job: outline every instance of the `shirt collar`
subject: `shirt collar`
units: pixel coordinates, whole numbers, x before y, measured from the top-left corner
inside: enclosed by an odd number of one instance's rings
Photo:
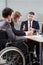
[[[30,21],[28,19],[28,24],[30,24]],[[31,28],[32,26],[33,20],[32,22],[31,20]]]

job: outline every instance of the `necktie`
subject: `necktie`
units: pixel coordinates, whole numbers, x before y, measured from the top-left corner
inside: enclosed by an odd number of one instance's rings
[[[31,26],[31,21],[30,23],[30,28]]]

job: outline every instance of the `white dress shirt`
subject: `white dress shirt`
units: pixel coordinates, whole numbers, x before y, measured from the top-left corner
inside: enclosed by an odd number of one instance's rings
[[[28,31],[30,28],[30,21],[28,21]],[[32,22],[34,21],[31,21],[31,28],[32,26]]]
[[[28,36],[28,32],[30,28],[30,21],[28,21],[28,31],[26,31],[25,30],[26,36]],[[32,26],[32,22],[34,21],[31,21],[31,28]]]

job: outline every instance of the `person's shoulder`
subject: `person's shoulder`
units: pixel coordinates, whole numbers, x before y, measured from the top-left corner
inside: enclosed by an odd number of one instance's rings
[[[28,21],[26,20],[27,21],[22,21],[22,23],[26,23]]]
[[[38,21],[34,20],[33,21],[33,22],[38,23]]]
[[[5,22],[4,20],[0,20],[0,26],[2,26],[6,23]]]
[[[4,25],[6,28],[10,28],[10,23],[6,21],[5,21]]]
[[[14,24],[13,20],[12,22],[11,20],[11,24]]]
[[[5,20],[5,25],[8,25],[10,23],[6,21]]]

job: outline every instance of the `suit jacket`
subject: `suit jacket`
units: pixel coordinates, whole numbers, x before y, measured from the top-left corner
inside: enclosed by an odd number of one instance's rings
[[[16,30],[14,27],[14,23],[12,22],[10,23],[13,31],[15,35],[20,36],[24,36],[25,34],[25,32],[24,31]]]
[[[40,30],[39,29],[39,25],[38,21],[33,20],[32,24],[32,28]],[[28,31],[28,21],[23,21],[25,22],[22,22],[20,29],[21,30],[23,30],[23,26],[25,23],[25,31]]]
[[[1,21],[4,22],[2,26],[0,26],[0,29],[6,31],[8,35],[10,41],[11,40],[15,40],[16,38],[16,37],[12,30],[10,23],[6,21]]]

